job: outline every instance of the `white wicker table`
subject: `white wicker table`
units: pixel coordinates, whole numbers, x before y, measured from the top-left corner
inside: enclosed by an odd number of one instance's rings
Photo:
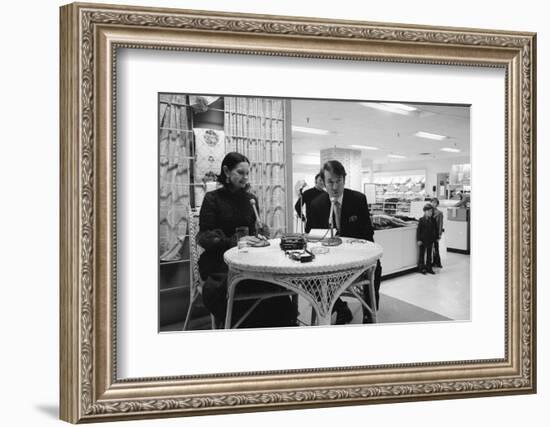
[[[306,263],[290,260],[279,247],[280,239],[272,239],[269,246],[261,248],[249,248],[247,252],[240,252],[236,246],[225,252],[224,259],[229,268],[228,279],[227,309],[225,323],[225,329],[231,328],[231,319],[236,287],[240,281],[252,279],[275,284],[301,296],[307,300],[315,311],[318,325],[330,325],[333,305],[340,295],[348,289],[366,305],[355,290],[351,289],[352,285],[357,285],[356,280],[362,273],[367,272],[369,293],[371,302],[375,302],[374,276],[377,261],[384,254],[381,246],[371,242],[357,239],[343,238],[343,245],[329,248],[329,252],[325,254],[318,254],[312,262]],[[371,304],[370,311],[376,324],[376,304]],[[308,243],[309,250],[322,245],[320,243]]]

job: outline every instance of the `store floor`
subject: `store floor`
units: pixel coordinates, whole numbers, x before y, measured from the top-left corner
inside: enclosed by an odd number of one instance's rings
[[[435,269],[436,275],[423,275],[417,272],[413,272],[382,281],[380,292],[380,309],[378,315],[378,323],[387,323],[426,322],[457,320],[470,320],[470,259],[469,255],[447,252],[444,263],[443,269]],[[345,298],[353,314],[352,323],[358,324],[362,323],[362,311],[360,303],[352,298]],[[299,319],[305,324],[309,324],[311,317],[311,307],[303,298],[299,298]],[[210,329],[211,325],[210,316],[202,316],[191,320],[190,329]],[[182,331],[183,321],[162,327],[162,331]]]
[[[378,318],[378,323],[443,321],[456,320],[470,320],[470,259],[469,255],[448,252],[442,269],[435,269],[436,275],[429,274],[425,275],[415,272],[382,281],[380,292],[380,307]],[[348,304],[354,316],[352,323],[362,323],[362,311],[358,302],[351,299],[347,299]]]

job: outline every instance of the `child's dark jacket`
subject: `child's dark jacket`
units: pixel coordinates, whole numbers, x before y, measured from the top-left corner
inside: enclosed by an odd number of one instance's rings
[[[435,221],[433,217],[427,218],[423,216],[419,219],[417,231],[417,241],[421,241],[425,245],[434,243],[437,240],[438,236],[437,226]]]

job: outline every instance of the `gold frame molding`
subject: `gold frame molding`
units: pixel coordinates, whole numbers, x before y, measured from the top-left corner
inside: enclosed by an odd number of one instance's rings
[[[60,141],[61,145],[60,256],[60,352],[61,418],[72,423],[297,408],[528,393],[536,392],[536,173],[535,106],[536,34],[532,33],[361,22],[92,4],[73,4],[61,7]],[[506,136],[505,285],[505,355],[504,359],[302,370],[164,378],[116,380],[116,228],[116,159],[115,155],[116,49],[121,47],[287,56],[505,68],[506,74]]]

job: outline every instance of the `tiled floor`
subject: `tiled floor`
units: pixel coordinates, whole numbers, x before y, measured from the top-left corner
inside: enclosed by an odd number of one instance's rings
[[[423,275],[419,273],[412,273],[382,282],[381,287],[381,293],[417,306],[454,320],[470,320],[470,255],[447,252],[443,269],[435,269],[436,275]],[[382,303],[379,310],[383,310]]]
[[[425,275],[415,272],[408,273],[394,278],[382,281],[380,292],[380,306],[378,316],[378,323],[395,323],[460,320],[470,320],[470,280],[469,255],[447,252],[444,268],[435,270],[435,275],[429,274]],[[345,298],[353,315],[352,323],[362,323],[362,310],[358,301],[352,298]],[[309,323],[311,308],[300,298],[299,310],[300,314],[299,319],[305,324]]]

